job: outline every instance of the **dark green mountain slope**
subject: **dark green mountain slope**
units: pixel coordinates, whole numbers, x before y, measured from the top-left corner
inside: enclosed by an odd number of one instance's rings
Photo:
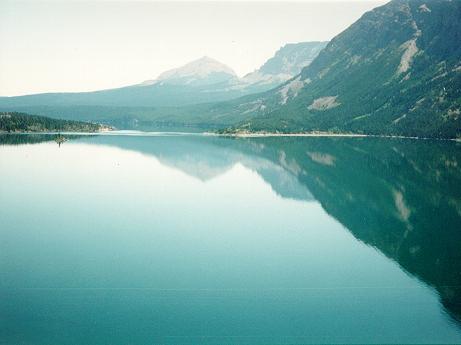
[[[299,132],[316,130],[327,131],[346,131],[376,134],[392,134],[414,136],[451,137],[461,136],[461,36],[461,2],[444,0],[425,1],[421,0],[395,0],[363,15],[358,21],[332,40],[313,62],[297,77],[270,92],[256,96],[251,100],[238,105],[241,112],[247,112],[249,116],[232,130]]]

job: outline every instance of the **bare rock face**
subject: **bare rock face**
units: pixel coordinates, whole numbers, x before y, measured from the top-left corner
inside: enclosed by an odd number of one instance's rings
[[[315,99],[312,104],[308,107],[308,109],[313,110],[326,110],[331,109],[340,105],[340,103],[336,101],[337,97],[338,96],[325,96],[327,97],[323,97]]]
[[[320,52],[329,42],[324,41],[320,41],[316,42],[306,42],[286,44],[277,51],[273,57],[266,62],[257,70],[247,75],[242,80],[249,83],[271,84],[274,87],[298,75],[304,67],[306,67],[317,57]]]

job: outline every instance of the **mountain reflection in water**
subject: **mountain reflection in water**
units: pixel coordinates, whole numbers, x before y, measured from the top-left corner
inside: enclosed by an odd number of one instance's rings
[[[461,321],[461,144],[456,142],[377,138],[337,138],[281,137],[251,138],[221,138],[176,136],[172,145],[172,137],[155,137],[155,141],[140,137],[133,137],[128,140],[121,140],[116,137],[91,137],[90,141],[137,151],[155,156],[163,163],[181,170],[190,175],[206,180],[223,173],[238,162],[255,171],[267,181],[276,193],[283,197],[305,200],[316,199],[329,214],[339,221],[359,240],[378,249],[408,272],[427,284],[437,289],[444,307],[455,320]]]
[[[203,181],[207,181],[224,173],[237,164],[241,164],[259,174],[279,196],[295,200],[318,201],[326,212],[340,222],[358,240],[376,249],[395,262],[405,271],[436,290],[444,308],[454,321],[461,325],[461,144],[456,142],[377,138],[318,138],[302,137],[229,138],[198,136],[155,136],[149,137],[104,135],[74,138],[63,144],[83,143],[112,146],[154,156],[163,164],[180,170]],[[25,143],[29,137],[31,143],[39,142],[36,136],[20,136],[0,135],[0,144]],[[44,141],[54,139],[42,137]]]

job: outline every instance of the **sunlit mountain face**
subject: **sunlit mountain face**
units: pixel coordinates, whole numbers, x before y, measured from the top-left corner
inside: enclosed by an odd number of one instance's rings
[[[237,138],[170,134],[134,135],[71,136],[59,147],[53,136],[1,135],[0,153],[2,188],[0,195],[1,247],[2,292],[9,297],[0,304],[2,311],[12,316],[2,332],[4,338],[34,342],[37,336],[66,341],[49,327],[51,318],[87,329],[92,322],[99,325],[105,340],[113,327],[119,327],[119,338],[113,338],[115,345],[141,328],[136,341],[151,339],[173,343],[172,335],[194,341],[207,334],[209,344],[224,339],[242,344],[251,335],[256,343],[273,343],[276,338],[285,343],[369,342],[375,340],[390,343],[402,338],[407,342],[459,342],[461,335],[461,143],[450,141],[368,138],[289,137]],[[66,333],[86,343],[95,343],[81,335]],[[197,320],[185,327],[185,318]],[[25,212],[28,217],[16,217]]]

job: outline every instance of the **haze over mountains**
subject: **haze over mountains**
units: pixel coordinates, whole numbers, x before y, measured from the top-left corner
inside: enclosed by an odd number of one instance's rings
[[[0,107],[11,106],[15,107],[22,106],[98,106],[131,107],[159,107],[185,105],[232,99],[252,93],[268,90],[291,78],[300,72],[303,67],[307,66],[326,44],[326,42],[309,42],[305,43],[289,44],[281,48],[276,55],[258,70],[243,78],[239,78],[231,68],[209,57],[203,57],[178,68],[164,72],[155,79],[145,81],[139,84],[120,88],[92,92],[70,93],[51,93],[12,97],[0,97]]]
[[[210,58],[203,58],[175,70],[166,72],[155,80],[124,88],[87,93],[47,94],[5,98],[0,98],[0,110],[16,110],[63,118],[103,122],[123,128],[146,129],[165,129],[172,128],[206,130],[217,129],[226,132],[303,132],[320,131],[453,138],[461,136],[461,20],[461,2],[446,0],[395,0],[368,12],[329,43],[319,42],[286,45],[259,69],[239,79],[231,69]]]

